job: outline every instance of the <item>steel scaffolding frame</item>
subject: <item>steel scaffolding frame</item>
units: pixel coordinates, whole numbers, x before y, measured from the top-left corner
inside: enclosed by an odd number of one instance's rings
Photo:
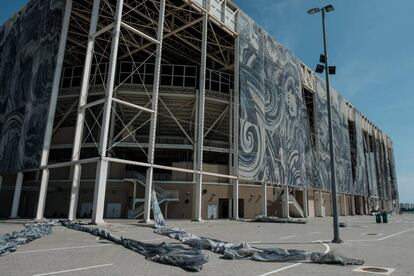
[[[207,58],[222,65],[222,70],[234,70],[235,65],[231,65],[230,54],[233,48],[225,44],[215,32],[211,22],[218,23],[209,13],[209,4],[207,0],[202,8],[191,1],[187,1],[176,10],[191,7],[201,13],[201,17],[196,19],[189,17],[186,24],[174,30],[165,17],[171,15],[175,10],[166,12],[166,5],[173,6],[166,0],[144,0],[158,5],[158,22],[154,21],[151,17],[131,6],[131,1],[117,0],[115,11],[110,0],[94,0],[90,20],[86,17],[81,8],[71,6],[73,1],[69,0],[66,11],[64,29],[60,48],[57,72],[55,76],[55,98],[51,105],[51,123],[49,123],[45,141],[50,145],[52,136],[75,110],[75,106],[78,105],[71,161],[52,164],[47,163],[50,146],[45,148],[41,166],[42,172],[41,189],[36,218],[43,219],[49,173],[49,169],[72,166],[72,184],[68,219],[75,220],[82,164],[97,163],[92,214],[92,222],[99,224],[104,223],[103,218],[106,185],[110,162],[128,164],[147,168],[144,210],[144,222],[150,222],[150,198],[152,187],[154,169],[159,169],[192,173],[197,179],[196,187],[198,192],[194,215],[195,220],[201,220],[201,205],[202,179],[203,175],[215,176],[234,180],[236,188],[233,194],[238,196],[238,176],[236,166],[238,158],[237,137],[237,119],[231,116],[238,114],[238,103],[232,103],[232,96],[228,101],[228,105],[205,131],[204,120],[204,109],[206,97],[206,82]],[[173,36],[177,38],[201,53],[199,80],[199,88],[197,92],[197,108],[195,126],[196,136],[194,141],[159,94],[161,68],[163,39]],[[140,51],[146,52],[155,56],[154,78],[152,88],[152,95],[149,102],[143,106],[132,103],[120,98],[117,90],[121,84],[115,87],[115,74],[117,62]],[[157,164],[154,161],[155,142],[157,126],[158,100],[193,146],[196,160],[194,169],[185,169]],[[65,52],[69,58],[80,62],[74,53],[80,53],[78,48],[84,48],[83,44],[70,38],[69,21],[74,22],[80,29],[86,30],[85,22],[89,22],[86,51],[81,82],[79,98],[72,103],[65,112],[56,106],[64,55],[67,41],[73,46]],[[129,129],[135,119],[143,113],[151,114],[150,129],[147,155],[135,138],[135,142],[147,156],[147,162],[140,162],[112,157],[109,151],[113,146],[112,142],[126,131],[133,137]],[[204,138],[221,122],[227,113],[229,117],[231,130],[228,141],[233,148],[223,151],[229,153],[229,174],[220,174],[204,171],[203,165]],[[95,145],[97,144],[93,137],[92,131],[97,124],[101,129],[98,150],[99,157],[82,159],[80,153],[87,139],[82,140],[85,134],[85,124]],[[92,65],[94,60],[98,63],[95,69],[94,79],[98,70],[105,92],[104,97],[88,102],[88,96],[101,94],[91,90]],[[142,30],[123,20],[132,12],[149,20],[157,30],[154,37],[154,32],[144,32],[149,26],[143,26]],[[123,106],[134,109],[138,112],[126,125],[117,113],[116,108],[123,114]],[[187,35],[182,32],[202,22],[201,40]],[[109,59],[107,72],[101,73],[98,59]],[[96,42],[105,40],[111,43],[110,56],[106,52],[106,48]],[[117,116],[123,125],[121,132],[115,133],[115,123]],[[85,120],[88,111],[95,121],[91,128]],[[119,47],[126,47],[128,55],[117,56]],[[92,108],[103,105],[103,114],[96,115]],[[222,28],[234,38],[237,34],[222,24]],[[61,117],[59,121],[54,122],[55,110],[59,110]],[[238,78],[236,73],[234,77],[235,90],[238,90]],[[217,47],[213,56],[207,47]],[[237,199],[235,203],[234,213],[237,218]],[[120,30],[125,30],[128,34],[127,39]],[[136,50],[131,51],[128,46],[134,46]],[[238,97],[238,91],[234,91],[234,98]],[[122,12],[126,6],[129,12]],[[164,36],[164,26],[167,32]],[[108,39],[108,32],[112,33]],[[154,44],[155,50],[151,51]]]

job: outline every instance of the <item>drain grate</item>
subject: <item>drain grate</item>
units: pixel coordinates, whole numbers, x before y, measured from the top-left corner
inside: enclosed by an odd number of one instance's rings
[[[360,235],[371,236],[380,236],[384,234],[382,233],[363,233]]]
[[[391,275],[394,271],[396,269],[392,268],[379,267],[369,266],[361,266],[354,269],[353,272],[357,272],[374,274],[379,275]]]
[[[382,273],[388,272],[388,270],[383,268],[371,267],[365,267],[367,268],[362,268],[363,271],[367,272]]]

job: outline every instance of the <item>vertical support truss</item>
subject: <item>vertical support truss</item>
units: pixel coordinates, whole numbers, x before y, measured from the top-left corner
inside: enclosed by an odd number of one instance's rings
[[[202,27],[202,38],[201,57],[200,78],[198,104],[198,109],[197,140],[197,151],[196,155],[197,161],[197,171],[203,172],[203,155],[204,123],[205,99],[206,66],[207,56],[207,47],[208,19],[208,15],[206,12],[203,16]],[[198,221],[202,221],[202,187],[203,175],[199,172],[196,177],[195,198],[195,205],[194,220]]]
[[[63,67],[64,55],[66,47],[67,37],[69,28],[70,18],[72,10],[72,0],[67,0],[66,3],[60,40],[59,45],[58,53],[54,75],[52,91],[50,98],[50,102],[47,120],[40,165],[43,167],[48,165],[49,153],[53,131],[53,127],[60,83],[62,69]],[[47,168],[44,169],[42,169],[42,173],[40,187],[37,210],[36,211],[36,219],[41,220],[43,217],[49,178],[49,172]]]
[[[99,154],[101,158],[97,163],[96,172],[97,177],[95,181],[94,196],[92,212],[92,222],[98,224],[103,223],[103,217],[105,197],[106,185],[108,173],[108,161],[102,158],[106,156],[107,151],[108,137],[109,132],[112,107],[112,102],[116,69],[120,34],[121,30],[121,25],[123,6],[123,0],[117,0],[115,19],[112,35],[112,41],[108,72],[108,80],[107,78],[105,97],[104,110],[100,135]]]
[[[161,71],[162,51],[162,45],[164,28],[165,6],[165,0],[160,0],[160,7],[157,36],[158,42],[156,48],[156,57],[155,64],[154,81],[152,97],[152,109],[150,129],[149,143],[148,150],[148,162],[151,166],[147,169],[146,180],[145,194],[144,211],[144,221],[149,223],[150,217],[150,210],[151,194],[153,182],[153,171],[155,146],[156,130],[157,120],[159,91],[160,75]]]
[[[238,178],[233,181],[233,218],[238,220],[239,208],[239,153],[239,92],[239,57],[240,39],[237,35],[235,39],[234,74],[234,90],[232,102],[233,102],[233,149],[233,169],[232,173]],[[239,14],[237,14],[236,21],[236,25],[237,31],[239,28]]]
[[[99,16],[100,0],[94,0],[93,4],[90,27],[89,28],[89,34],[82,78],[77,117],[75,131],[72,154],[72,161],[78,161],[80,158],[81,147],[86,113],[86,108],[84,107],[87,103],[89,86],[93,56],[94,45],[96,36],[92,35],[96,33]],[[75,164],[73,169],[71,195],[70,199],[69,214],[68,218],[73,221],[76,217],[77,203],[81,174],[81,164]]]

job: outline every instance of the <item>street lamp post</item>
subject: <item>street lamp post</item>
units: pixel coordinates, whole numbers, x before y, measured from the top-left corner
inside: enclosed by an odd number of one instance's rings
[[[338,219],[337,198],[335,168],[333,132],[331,105],[331,97],[329,81],[329,74],[335,74],[336,67],[332,66],[328,66],[327,42],[326,38],[325,13],[333,11],[334,9],[332,5],[328,5],[321,8],[315,8],[308,10],[308,14],[315,14],[321,12],[322,16],[323,37],[324,51],[324,55],[321,55],[320,60],[322,64],[318,64],[316,71],[318,73],[322,73],[325,69],[326,87],[327,96],[328,118],[329,137],[330,151],[331,180],[332,192],[332,205],[333,219],[334,237],[332,242],[337,243],[341,243],[342,241],[339,235],[339,224]]]

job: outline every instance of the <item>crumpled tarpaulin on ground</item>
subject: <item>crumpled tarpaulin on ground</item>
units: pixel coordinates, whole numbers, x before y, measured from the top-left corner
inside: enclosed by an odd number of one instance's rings
[[[28,243],[34,240],[50,234],[52,231],[52,224],[46,223],[31,223],[29,224],[25,224],[25,228],[19,231],[13,231],[12,233],[8,233],[0,236],[0,256],[6,255],[17,250],[20,245]]]
[[[250,246],[247,242],[240,242],[232,243],[198,236],[187,232],[181,229],[167,226],[160,210],[155,192],[152,193],[152,205],[156,229],[155,232],[183,242],[193,248],[208,250],[222,255],[226,259],[247,259],[266,262],[298,262],[315,263],[328,264],[351,265],[361,265],[365,261],[345,257],[333,252],[324,253],[301,251],[303,250],[292,250],[277,248],[258,248]]]
[[[155,244],[145,243],[123,237],[119,237],[112,234],[108,231],[103,229],[88,227],[78,223],[63,220],[59,221],[52,221],[45,223],[26,224],[23,230],[10,233],[0,236],[0,257],[15,251],[20,245],[28,243],[51,233],[54,225],[61,225],[74,230],[83,231],[121,245],[142,255],[148,260],[169,265],[177,266],[189,271],[201,271],[202,265],[208,262],[208,256],[198,249],[190,248],[179,245],[172,245],[167,243]]]
[[[261,215],[252,220],[248,220],[250,222],[259,222],[278,223],[287,223],[302,224],[306,224],[307,222],[307,221],[303,219],[287,218],[282,218],[271,216],[265,216]],[[242,220],[245,221],[247,221],[246,220]]]
[[[80,224],[67,221],[62,221],[62,225],[68,228],[89,233],[95,236],[100,237],[121,245],[142,255],[148,260],[169,265],[177,266],[189,271],[199,271],[202,269],[202,265],[208,262],[208,255],[204,254],[201,250],[192,248],[185,247],[178,245],[172,245],[167,243],[155,244],[146,243],[126,238],[113,235],[108,231],[103,229],[87,227]]]

